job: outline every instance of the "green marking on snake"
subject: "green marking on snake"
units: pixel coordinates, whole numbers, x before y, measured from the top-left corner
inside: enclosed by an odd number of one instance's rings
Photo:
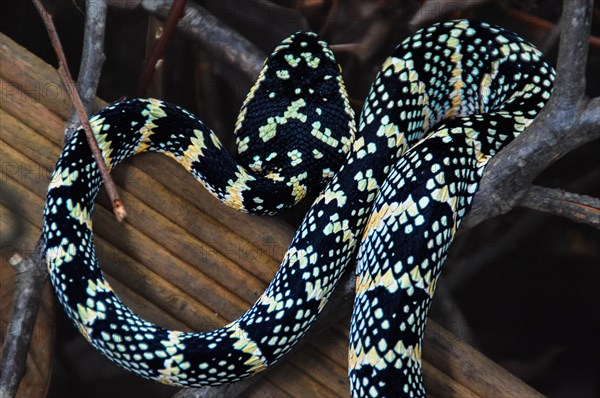
[[[293,119],[295,119],[303,123],[307,122],[307,116],[299,111],[306,106],[306,102],[302,99],[297,100],[292,102],[288,108],[285,111],[282,116],[269,117],[267,120],[267,124],[259,128],[259,137],[265,142],[275,137],[276,136],[278,127],[286,124]]]
[[[339,67],[329,47],[312,32],[300,32],[283,41],[269,57],[239,112],[235,129],[240,163],[227,153],[213,132],[194,115],[172,104],[152,99],[134,99],[111,105],[90,120],[109,168],[138,153],[155,150],[174,158],[224,204],[249,213],[272,214],[295,205],[309,190],[320,192],[297,231],[275,277],[255,304],[236,321],[209,333],[188,333],[167,330],[141,319],[120,301],[104,278],[95,255],[91,218],[101,179],[81,128],[64,146],[48,188],[43,229],[46,259],[53,288],[64,310],[85,338],[113,362],[143,377],[171,385],[194,386],[222,384],[252,376],[280,360],[308,332],[348,265],[357,264],[357,287],[350,332],[349,375],[352,397],[425,397],[422,383],[421,352],[425,323],[439,273],[459,224],[469,208],[485,166],[496,153],[528,127],[550,97],[555,72],[537,49],[513,33],[487,24],[463,20],[435,24],[404,40],[382,66],[363,107],[357,132]]]

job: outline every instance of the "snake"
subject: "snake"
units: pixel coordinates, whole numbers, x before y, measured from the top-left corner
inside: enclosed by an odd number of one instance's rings
[[[140,318],[119,299],[102,273],[93,242],[92,213],[103,180],[81,128],[64,145],[51,179],[45,203],[42,238],[50,280],[62,308],[87,341],[114,363],[143,377],[171,385],[193,387],[233,382],[258,374],[285,356],[305,335],[323,309],[343,274],[356,263],[357,285],[350,332],[349,373],[351,396],[422,396],[421,347],[426,318],[440,270],[457,229],[471,203],[486,164],[502,148],[527,128],[549,99],[555,72],[537,48],[515,34],[484,22],[460,20],[434,24],[405,39],[384,62],[368,94],[357,125],[337,60],[328,45],[313,32],[298,32],[283,41],[266,60],[260,75],[243,103],[235,127],[238,157],[230,155],[207,125],[185,109],[158,99],[130,99],[110,105],[89,119],[109,171],[133,155],[148,151],[164,153],[179,163],[221,202],[238,210],[255,214],[274,214],[295,205],[312,191],[317,197],[302,220],[274,278],[256,302],[240,318],[214,331],[193,333],[166,329]]]

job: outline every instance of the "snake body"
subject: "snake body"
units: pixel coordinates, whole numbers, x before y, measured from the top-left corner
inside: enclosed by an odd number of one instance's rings
[[[405,113],[415,115],[417,122],[400,118],[401,130],[410,129],[411,123],[426,131],[428,126],[435,126],[394,165],[380,189],[358,255],[356,294],[350,332],[349,376],[353,397],[425,396],[421,370],[421,349],[427,315],[440,271],[455,233],[473,198],[485,166],[492,157],[531,123],[550,97],[554,72],[537,49],[512,32],[483,23],[458,21],[438,24],[422,30],[403,42],[386,62],[373,88],[373,93],[384,92],[408,105]],[[363,120],[387,107],[385,102],[375,100],[364,107]],[[412,96],[390,94],[407,88]]]
[[[423,30],[406,40],[384,64],[364,106],[358,133],[355,138],[353,115],[337,65],[327,45],[311,33],[298,33],[285,40],[270,56],[242,108],[236,127],[241,166],[223,149],[215,135],[191,113],[163,101],[138,99],[110,105],[90,120],[109,169],[130,156],[147,150],[163,152],[177,160],[221,201],[244,212],[271,214],[293,205],[312,188],[325,186],[304,218],[272,282],[254,305],[239,319],[214,332],[194,333],[167,330],[139,318],[118,299],[104,278],[94,252],[90,215],[102,181],[81,129],[66,144],[55,169],[46,199],[43,232],[50,279],[62,307],[87,340],[112,361],[146,378],[180,386],[198,386],[235,381],[253,375],[279,360],[301,339],[319,314],[344,271],[358,257],[358,285],[351,333],[350,378],[354,396],[422,395],[420,368],[420,340],[439,269],[460,220],[468,208],[485,164],[502,146],[527,127],[549,97],[554,72],[536,49],[512,33],[484,24],[456,20]]]

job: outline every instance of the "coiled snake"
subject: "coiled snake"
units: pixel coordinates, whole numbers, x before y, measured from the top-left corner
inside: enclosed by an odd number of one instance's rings
[[[350,382],[353,396],[423,396],[420,365],[421,341],[429,305],[439,271],[460,221],[469,207],[487,160],[527,127],[550,97],[554,72],[537,49],[511,32],[485,24],[462,20],[433,25],[405,40],[385,62],[365,103],[355,138],[354,118],[337,64],[328,46],[312,33],[298,33],[285,40],[270,56],[242,108],[235,128],[241,165],[226,152],[210,129],[189,112],[163,101],[136,99],[111,105],[90,119],[109,169],[141,151],[158,151],[175,158],[223,203],[246,212],[272,214],[297,203],[310,189],[323,189],[304,218],[272,282],[255,304],[241,318],[213,332],[193,333],[165,330],[138,317],[118,299],[104,278],[94,252],[91,218],[101,179],[81,129],[63,148],[49,187],[44,215],[43,236],[51,282],[62,307],[87,340],[112,361],[146,378],[180,386],[198,386],[236,381],[261,371],[289,352],[314,322],[346,268],[357,258],[357,291],[350,335]]]

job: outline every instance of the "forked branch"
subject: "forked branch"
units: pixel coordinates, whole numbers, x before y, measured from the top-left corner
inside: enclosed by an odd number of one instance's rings
[[[593,0],[565,0],[561,22],[561,34],[556,79],[552,95],[548,103],[528,129],[491,160],[485,171],[478,191],[475,196],[471,210],[463,222],[463,228],[470,228],[490,218],[507,212],[522,203],[534,179],[552,163],[576,148],[600,137],[600,98],[589,99],[585,95],[585,69],[587,61],[588,46]]]

